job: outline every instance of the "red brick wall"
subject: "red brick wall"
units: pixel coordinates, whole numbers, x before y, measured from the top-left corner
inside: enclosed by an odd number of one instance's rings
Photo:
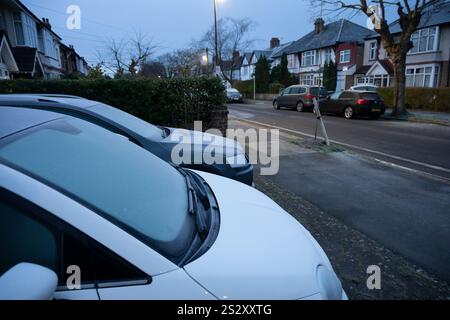
[[[338,60],[338,65],[342,66],[346,66],[356,64],[357,62],[357,44],[353,43],[345,43],[338,45],[336,52],[337,62]],[[350,57],[350,62],[348,63],[340,63],[340,52],[344,50],[348,50],[349,49],[351,50]]]

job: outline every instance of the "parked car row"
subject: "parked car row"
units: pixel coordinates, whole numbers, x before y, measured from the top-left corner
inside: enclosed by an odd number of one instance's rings
[[[0,261],[0,299],[254,299],[348,299],[324,251],[305,228],[268,197],[249,186],[251,180],[240,176],[240,169],[219,170],[205,165],[193,169],[176,166],[165,156],[172,144],[164,141],[177,129],[156,127],[110,106],[76,97],[27,95],[23,96],[0,96],[0,246],[2,254]],[[231,153],[242,152],[238,145]],[[252,167],[244,162],[244,171]]]
[[[351,119],[357,116],[368,116],[372,118],[377,118],[384,114],[386,110],[385,104],[383,100],[376,91],[376,87],[368,86],[356,86],[349,90],[336,92],[330,95],[325,88],[316,86],[309,86],[295,85],[283,90],[279,96],[274,99],[273,104],[274,109],[279,110],[281,107],[294,109],[300,112],[314,109],[313,98],[318,100],[321,113],[326,114],[330,114],[343,116],[347,119]]]

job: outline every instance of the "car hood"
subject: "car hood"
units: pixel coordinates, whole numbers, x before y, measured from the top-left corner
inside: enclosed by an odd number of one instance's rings
[[[219,205],[221,218],[219,234],[211,249],[198,259],[184,267],[186,272],[219,299],[231,299],[235,300],[248,299],[299,299],[311,296],[322,292],[317,276],[319,265],[328,270],[336,277],[328,260],[323,251],[306,229],[272,200],[255,189],[228,179],[201,172],[196,172],[206,180],[214,192]],[[340,281],[335,279],[340,287]]]
[[[214,148],[216,152],[224,155],[227,157],[243,154],[244,152],[240,144],[231,139],[225,138],[221,136],[197,131],[182,129],[175,129],[171,128],[171,134],[165,140],[161,141],[168,149],[172,149],[176,145],[181,144],[186,146],[191,145],[191,150],[195,152],[195,147],[201,147],[200,151],[204,151],[206,147]]]

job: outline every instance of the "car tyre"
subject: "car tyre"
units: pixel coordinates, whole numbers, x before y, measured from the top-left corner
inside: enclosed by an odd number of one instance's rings
[[[349,106],[345,108],[344,112],[344,116],[346,119],[350,119],[354,118],[354,111],[353,107]]]
[[[304,106],[302,102],[298,102],[296,106],[297,113],[298,112],[303,112],[304,110]]]
[[[375,120],[379,119],[380,117],[380,115],[372,115],[371,114],[370,119]]]
[[[274,109],[276,110],[280,110],[280,107],[277,101],[276,100],[273,104]]]

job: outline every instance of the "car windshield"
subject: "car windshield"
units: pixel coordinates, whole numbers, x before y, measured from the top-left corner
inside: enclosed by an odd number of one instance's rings
[[[53,187],[81,203],[86,205],[108,220],[120,227],[145,243],[175,263],[179,262],[186,253],[194,238],[196,229],[194,218],[188,212],[188,192],[185,178],[173,167],[122,136],[77,118],[66,117],[28,130],[4,139],[0,144],[0,161],[5,163],[31,175]]]
[[[322,87],[320,89],[320,95],[318,94],[319,92],[319,87],[312,87],[311,89],[311,93],[312,95],[317,97],[318,96],[322,98],[322,97],[326,97],[328,94],[328,92],[326,88]]]
[[[134,116],[119,109],[108,106],[109,105],[99,104],[88,109],[99,115],[111,120],[116,123],[123,126],[140,135],[143,137],[153,140],[161,139],[163,136],[163,130],[153,125]]]

